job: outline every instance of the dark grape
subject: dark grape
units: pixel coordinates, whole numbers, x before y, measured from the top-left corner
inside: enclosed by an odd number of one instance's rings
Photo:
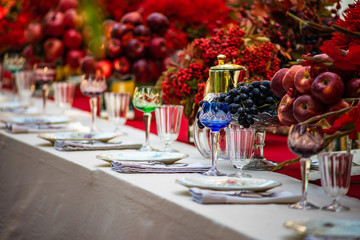
[[[219,102],[220,101],[220,97],[215,97],[214,100],[215,102]]]
[[[237,111],[237,113],[241,116],[245,114],[245,109],[241,107],[239,107]]]
[[[237,96],[233,98],[233,102],[236,103],[241,103],[241,99],[240,96]]]
[[[259,88],[261,83],[258,81],[254,81],[254,83],[253,81],[251,85],[255,88]]]
[[[251,124],[250,124],[246,122],[247,123],[241,124],[244,128],[249,128]]]
[[[228,93],[229,95],[234,97],[235,96],[237,95],[237,89],[233,88],[235,89],[231,89]]]
[[[247,122],[244,118],[238,118],[238,122],[239,124],[245,126],[243,125],[248,123]]]
[[[252,92],[254,96],[259,96],[260,92],[260,89],[258,88],[254,88]]]
[[[233,103],[229,105],[230,109],[230,112],[233,114],[235,114],[239,108],[240,106],[240,104]]]
[[[250,109],[250,113],[256,115],[258,114],[258,110],[256,106],[252,106]]]
[[[243,86],[240,88],[240,92],[243,93],[248,93],[249,92],[249,88],[247,86]]]
[[[229,104],[231,103],[233,99],[232,98],[231,96],[227,96],[225,99],[225,102]]]
[[[246,101],[244,100],[248,99],[248,95],[245,93],[243,93],[239,96],[241,100]]]
[[[263,99],[257,99],[256,102],[256,104],[258,107],[261,106],[265,104],[265,100]]]
[[[269,104],[273,104],[274,102],[274,98],[272,96],[268,96],[267,98],[266,96],[265,102]]]
[[[254,93],[250,92],[248,94],[250,98],[253,98],[253,94]]]
[[[263,93],[267,93],[268,92],[268,88],[266,86],[262,85],[260,87],[260,91]]]
[[[245,102],[245,106],[250,107],[252,107],[254,105],[254,101],[250,99],[247,99]]]
[[[263,85],[267,87],[268,88],[270,88],[270,81],[268,80],[264,80],[260,83]]]
[[[264,93],[260,92],[261,93],[257,96],[261,99],[265,99],[266,97],[266,95]]]
[[[221,102],[224,102],[225,98],[227,95],[226,93],[221,93],[219,99]]]
[[[248,87],[250,92],[251,91],[254,89],[254,86],[250,85]]]
[[[250,114],[251,112],[250,108],[245,108],[245,112],[246,114]]]

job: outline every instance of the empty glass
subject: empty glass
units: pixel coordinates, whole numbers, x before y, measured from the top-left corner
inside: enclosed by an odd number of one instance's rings
[[[14,74],[24,69],[26,61],[26,59],[21,53],[15,52],[9,52],[4,54],[3,63],[3,67],[12,73],[11,81],[10,83],[13,90],[14,96],[16,94],[15,79]]]
[[[171,143],[176,140],[179,134],[183,109],[183,105],[163,105],[156,108],[155,112],[157,128],[158,135],[163,143],[165,141],[165,147],[161,149],[161,151],[170,152],[175,152],[177,151],[170,147]]]
[[[16,72],[16,83],[18,91],[19,99],[22,103],[26,104],[30,104],[30,100],[34,92],[35,88],[35,80],[33,71],[29,70],[26,71]]]
[[[72,107],[74,97],[75,87],[75,83],[65,82],[56,82],[53,84],[54,92],[54,97],[55,103],[58,107],[64,111],[64,110],[69,109]]]
[[[320,208],[311,203],[307,200],[307,196],[308,180],[311,160],[310,157],[320,152],[324,147],[324,135],[320,126],[316,125],[309,124],[305,125],[292,125],[289,132],[288,139],[288,145],[291,151],[298,155],[302,157],[300,161],[301,166],[302,184],[302,199],[298,202],[290,206],[290,208],[302,210],[307,210],[316,209]]]
[[[126,92],[106,92],[104,96],[105,98],[106,109],[109,120],[114,124],[115,128],[115,132],[119,132],[120,130],[120,126],[123,126],[126,122],[127,118],[126,118],[129,107],[130,93]]]
[[[199,119],[202,124],[207,127],[211,130],[212,161],[212,165],[209,171],[203,173],[203,175],[212,176],[225,176],[226,174],[221,172],[217,170],[217,155],[218,143],[219,131],[227,126],[231,122],[232,116],[230,112],[229,106],[225,103],[217,102],[204,102],[199,115]]]
[[[236,177],[251,177],[251,175],[247,174],[242,171],[243,167],[248,164],[251,160],[254,154],[254,145],[255,129],[251,128],[243,128],[238,125],[231,125],[226,128],[226,137],[227,137],[226,141],[228,144],[228,148],[230,160],[232,163],[238,170],[235,174],[229,176]]]
[[[319,161],[321,176],[321,180],[322,186],[326,194],[334,198],[333,202],[329,205],[321,208],[323,210],[333,211],[337,212],[349,210],[349,207],[344,206],[339,203],[339,198],[347,193],[350,183],[351,168],[352,164],[353,155],[347,153],[330,152],[326,153],[319,153]]]

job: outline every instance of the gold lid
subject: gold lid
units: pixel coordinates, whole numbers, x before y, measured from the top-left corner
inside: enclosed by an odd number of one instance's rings
[[[215,66],[211,67],[210,66],[210,71],[217,70],[242,70],[246,69],[245,67],[241,65],[231,64],[225,64],[226,60],[226,56],[222,54],[221,54],[217,56],[218,62],[219,64]]]

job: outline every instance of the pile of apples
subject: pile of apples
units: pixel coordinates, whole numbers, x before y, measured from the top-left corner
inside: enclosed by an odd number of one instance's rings
[[[85,46],[82,33],[84,20],[83,15],[77,12],[77,9],[79,5],[78,0],[60,0],[55,8],[47,13],[41,22],[30,23],[25,30],[25,37],[29,45],[24,50],[24,54],[29,64],[32,65],[38,62],[43,61],[56,63],[67,64],[73,69],[79,68],[81,59],[85,56],[84,46]]]
[[[127,13],[121,18],[119,22],[112,20],[105,20],[103,24],[103,31],[104,35],[90,42],[89,47],[90,55],[81,60],[81,71],[87,73],[101,71],[108,79],[113,73],[121,75],[134,74],[137,82],[144,83],[155,82],[165,69],[165,64],[170,53],[164,36],[169,27],[169,21],[167,17],[160,13],[152,13],[145,18],[137,11]]]
[[[344,100],[344,98],[360,98],[360,78],[353,78],[344,82],[342,77],[338,74],[334,72],[327,71],[320,73],[315,77],[311,77],[309,73],[311,66],[292,65],[292,67],[280,69],[273,77],[271,81],[271,90],[276,96],[282,98],[278,107],[278,118],[283,125],[290,125],[305,121],[315,116],[330,112],[336,111],[350,106],[350,103]],[[332,61],[331,58],[325,54],[318,55],[318,57]],[[332,125],[335,120],[335,118],[327,118],[328,122]]]

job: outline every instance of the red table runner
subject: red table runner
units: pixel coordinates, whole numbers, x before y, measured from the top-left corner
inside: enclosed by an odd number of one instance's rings
[[[269,160],[280,163],[285,161],[297,157],[288,149],[287,142],[287,136],[282,136],[270,134],[267,134],[265,141],[264,156]],[[301,180],[300,167],[300,163],[296,163],[278,170],[278,172]],[[360,199],[360,176],[351,176],[351,185],[347,195]],[[77,92],[74,101],[73,106],[86,111],[90,111],[89,103],[89,99],[81,94],[80,92]],[[126,125],[134,127],[140,129],[144,130],[144,124],[142,118],[141,119],[142,114],[136,110],[135,119],[126,121]],[[178,140],[179,141],[187,143],[188,139],[187,132],[188,134],[188,124],[187,120],[183,117],[179,135]],[[151,133],[157,134],[156,123],[153,117],[151,125]],[[320,185],[319,181],[316,182],[316,184]]]

